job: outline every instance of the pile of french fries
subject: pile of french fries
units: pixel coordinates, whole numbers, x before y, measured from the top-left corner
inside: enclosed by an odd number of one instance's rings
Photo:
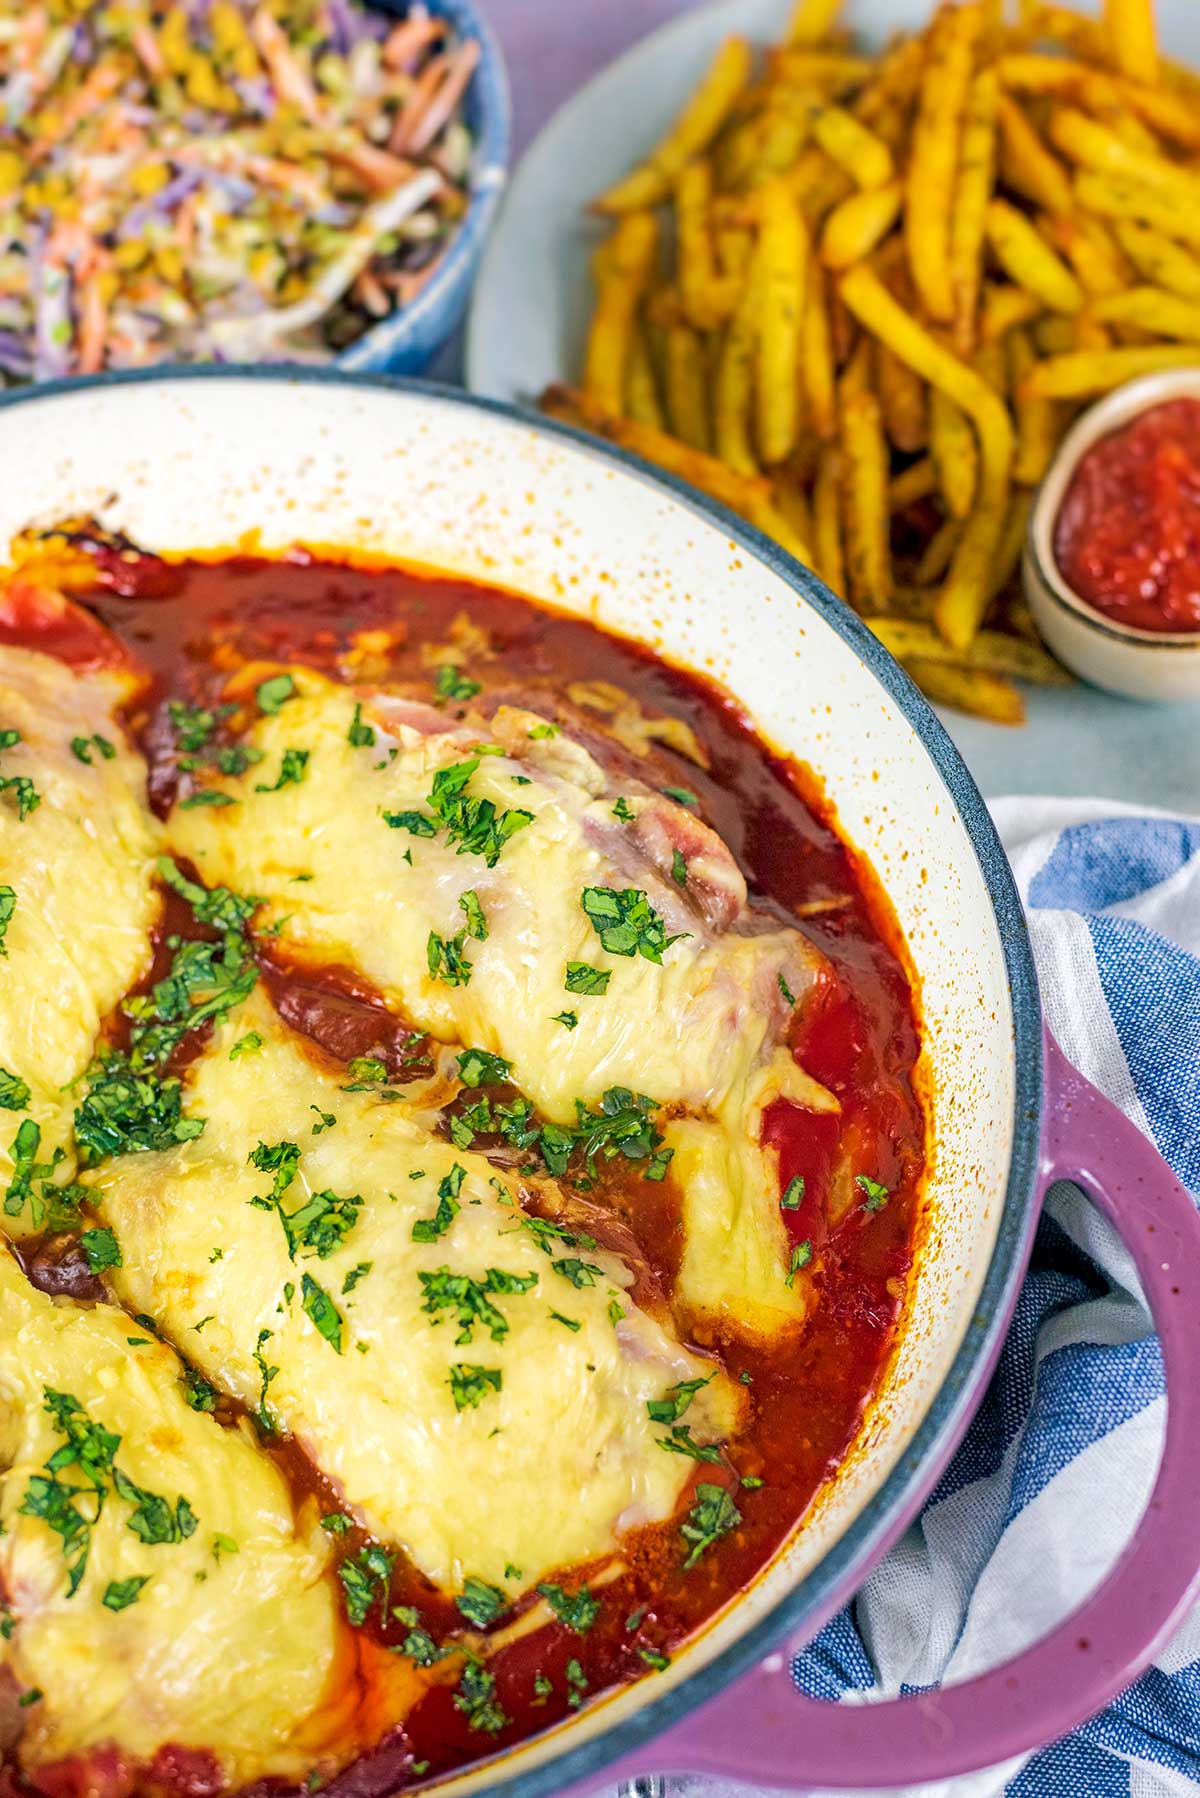
[[[868,57],[838,25],[839,0],[798,0],[785,40],[759,60],[745,38],[726,39],[689,103],[649,158],[594,203],[616,226],[595,254],[596,303],[580,386],[548,389],[542,407],[648,457],[746,516],[846,596],[932,699],[1008,724],[1025,717],[1015,678],[1058,685],[1069,678],[1040,644],[1020,592],[1019,565],[1032,496],[1079,407],[1134,376],[1200,362],[1200,78],[1159,54],[1151,0],[1108,0],[1101,20],[1031,0],[1011,19],[1002,0],[946,0],[921,32]]]

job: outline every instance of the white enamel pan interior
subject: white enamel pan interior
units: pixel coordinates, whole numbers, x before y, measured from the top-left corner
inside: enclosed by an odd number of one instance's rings
[[[89,511],[148,547],[175,551],[256,545],[268,553],[301,542],[384,555],[502,585],[643,641],[676,662],[718,679],[743,702],[768,741],[817,770],[845,835],[869,859],[899,917],[918,976],[934,1128],[926,1242],[898,1355],[854,1451],[798,1535],[759,1581],[671,1665],[491,1768],[453,1782],[462,1793],[519,1776],[522,1793],[550,1791],[663,1726],[759,1656],[786,1630],[818,1625],[869,1565],[976,1403],[1028,1242],[1040,1099],[1040,1030],[1033,976],[1015,892],[982,802],[940,726],[903,674],[838,600],[750,528],[644,468],[561,429],[458,394],[342,374],[186,370],[165,376],[108,377],[0,398],[0,544],[19,528]]]

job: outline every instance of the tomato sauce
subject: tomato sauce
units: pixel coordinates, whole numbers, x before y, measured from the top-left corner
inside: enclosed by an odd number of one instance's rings
[[[430,647],[458,646],[454,657],[480,683],[479,710],[513,699],[553,715],[571,683],[606,681],[636,699],[647,715],[680,718],[693,730],[706,766],[658,742],[643,759],[607,736],[598,716],[590,740],[616,772],[694,793],[700,815],[724,837],[746,874],[755,905],[804,930],[828,958],[833,972],[804,1013],[793,1047],[806,1068],[841,1099],[840,1120],[777,1102],[766,1120],[767,1137],[780,1150],[782,1182],[804,1178],[803,1202],[783,1215],[793,1242],[813,1244],[820,1300],[806,1328],[767,1348],[705,1330],[697,1346],[718,1353],[749,1394],[746,1421],[723,1466],[701,1465],[695,1478],[728,1487],[742,1520],[685,1572],[679,1526],[695,1495],[692,1480],[676,1518],[625,1537],[616,1579],[599,1578],[600,1617],[584,1636],[553,1622],[500,1647],[488,1660],[508,1722],[496,1736],[473,1732],[449,1685],[433,1688],[405,1723],[403,1766],[388,1745],[388,1787],[446,1773],[555,1723],[612,1686],[643,1675],[747,1585],[774,1554],[847,1452],[892,1350],[918,1233],[926,1130],[912,1076],[919,1049],[915,1002],[894,925],[870,875],[836,834],[812,777],[768,750],[729,694],[635,645],[503,591],[422,573],[347,567],[298,550],[286,559],[189,563],[100,583],[86,599],[89,618],[111,629],[148,678],[129,719],[149,762],[152,803],[165,811],[175,787],[164,701],[213,702],[233,669],[248,659],[299,660],[352,680],[388,683],[427,701],[434,695]],[[259,966],[274,1003],[320,1056],[378,1055],[396,1069],[421,1057],[421,1041],[349,970],[289,967],[279,943],[258,943]],[[647,1186],[618,1157],[580,1201],[609,1210],[654,1279],[668,1292],[681,1252],[680,1224],[666,1186]],[[399,1555],[389,1601],[419,1608],[422,1623],[439,1641],[463,1626],[450,1601]],[[338,1498],[293,1442],[267,1442],[299,1496],[314,1493],[323,1510],[340,1508]],[[837,1168],[850,1142],[853,1166],[888,1190],[887,1204],[874,1209]],[[398,1648],[406,1627],[377,1612],[366,1628]],[[184,907],[171,897],[163,932],[189,930]],[[366,1539],[355,1527],[337,1545],[352,1555]],[[353,1769],[335,1784],[357,1792]]]
[[[1146,631],[1169,634],[1200,631],[1200,399],[1180,398],[1149,408],[1125,427],[1100,439],[1080,460],[1055,523],[1054,553],[1065,581],[1089,605],[1114,621]]]

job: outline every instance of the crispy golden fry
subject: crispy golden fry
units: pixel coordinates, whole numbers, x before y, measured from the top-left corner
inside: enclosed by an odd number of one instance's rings
[[[1164,344],[1115,349],[1094,353],[1069,353],[1050,357],[1037,365],[1026,380],[1024,391],[1028,395],[1046,398],[1081,399],[1105,393],[1129,380],[1165,370],[1196,366],[1197,354],[1194,345]]]
[[[786,41],[796,46],[809,47],[818,45],[830,36],[841,7],[841,0],[797,0],[785,33]]]
[[[842,454],[846,560],[852,599],[865,611],[887,610],[891,591],[891,569],[889,543],[888,460],[880,408],[875,395],[864,387],[842,398],[840,439]]]
[[[825,278],[820,268],[813,266],[807,285],[801,340],[801,382],[805,407],[810,426],[820,439],[829,442],[836,434],[837,428],[834,371]]]
[[[1000,55],[995,65],[998,78],[1008,91],[1020,90],[1037,94],[1061,95],[1074,93],[1089,72],[1088,64],[1067,57],[1042,53],[1015,51]]]
[[[762,477],[742,477],[715,458],[694,450],[666,433],[611,412],[580,390],[557,384],[544,391],[538,405],[550,416],[583,426],[654,463],[747,517],[764,504],[770,505],[771,484]]]
[[[944,500],[952,517],[962,521],[971,511],[978,487],[979,459],[975,436],[965,413],[944,391],[934,389],[930,397],[930,453]]]
[[[1110,350],[1113,346],[1112,334],[1105,325],[1086,310],[1073,316],[1070,322],[1073,335],[1073,349],[1078,352],[1098,352]]]
[[[1200,259],[1160,232],[1131,220],[1119,220],[1113,225],[1114,233],[1121,248],[1138,273],[1151,284],[1185,299],[1200,301]]]
[[[732,470],[743,475],[754,475],[758,468],[750,428],[755,379],[755,362],[762,312],[763,262],[761,238],[749,267],[739,303],[724,332],[716,374],[713,437],[717,454]]]
[[[811,546],[814,542],[812,513],[803,480],[790,470],[786,471],[776,470],[773,479],[773,502],[776,509],[785,520],[796,538]]]
[[[771,499],[752,495],[742,510],[745,517],[766,535],[770,537],[804,566],[814,568],[815,558],[809,540],[798,532],[793,521]]]
[[[1042,315],[1032,326],[1032,336],[1038,352],[1045,356],[1055,356],[1069,353],[1077,343],[1076,320],[1064,315]]]
[[[1068,7],[1044,3],[1028,5],[1022,0],[1022,23],[1034,41],[1047,39],[1092,62],[1106,64],[1111,53],[1110,42],[1102,26]]]
[[[970,83],[959,158],[958,181],[951,224],[950,267],[954,304],[954,341],[960,353],[969,355],[976,342],[983,259],[986,213],[994,179],[997,111],[1000,96],[994,71],[984,69]]]
[[[1067,257],[1086,295],[1094,299],[1121,291],[1127,283],[1128,270],[1106,226],[1099,220],[1076,214],[1046,221],[1047,236]]]
[[[867,126],[841,107],[831,106],[817,113],[812,124],[813,137],[831,159],[849,175],[859,188],[866,190],[883,188],[893,181],[895,172],[892,155],[886,144]]]
[[[669,132],[640,167],[594,202],[597,210],[610,213],[626,213],[657,204],[667,196],[677,175],[691,158],[705,151],[716,135],[736,99],[750,78],[752,57],[748,40],[736,36],[725,39],[703,80]]]
[[[1014,482],[1021,486],[1036,486],[1046,473],[1058,443],[1058,416],[1054,402],[1027,393],[1024,388],[1037,361],[1032,344],[1025,331],[1014,330],[1008,340],[1010,383],[1014,396],[1017,437],[1012,473]]]
[[[987,209],[987,237],[995,258],[1009,276],[1028,291],[1037,295],[1050,310],[1071,314],[1079,311],[1084,303],[1084,293],[1075,277],[1024,214],[1004,200],[992,200]]]
[[[927,543],[915,568],[915,578],[918,588],[932,587],[944,577],[956,551],[964,528],[963,519],[951,516],[943,522]]]
[[[1002,146],[1001,167],[1006,185],[1016,190],[1053,215],[1064,215],[1070,211],[1072,202],[1071,183],[1065,168],[1045,145],[1025,112],[1008,95],[1001,95],[996,110]]]
[[[1195,247],[1200,247],[1200,207],[1182,208],[1170,197],[1144,182],[1081,170],[1076,176],[1074,184],[1077,201],[1085,211],[1109,218],[1137,220]]]
[[[711,329],[728,314],[714,306],[714,291],[717,279],[709,223],[709,210],[712,193],[711,167],[707,160],[697,159],[685,165],[676,180],[674,191],[678,291],[687,320],[699,329]]]
[[[1163,156],[1132,147],[1123,137],[1074,108],[1057,108],[1050,119],[1050,134],[1053,142],[1070,159],[1085,169],[1145,185],[1182,208],[1200,207],[1200,176],[1173,163]]]
[[[1200,301],[1187,299],[1151,286],[1137,286],[1095,302],[1091,309],[1092,317],[1103,323],[1133,326],[1155,337],[1200,342]]]
[[[950,222],[955,193],[956,155],[970,82],[974,44],[982,22],[975,8],[947,8],[936,16],[930,30],[929,64],[921,90],[908,170],[904,227],[913,282],[931,318],[948,323],[954,318],[954,297],[950,257]]]
[[[1015,726],[1025,722],[1025,707],[1019,691],[1004,676],[921,657],[911,656],[904,659],[905,669],[927,698],[935,703],[978,716],[999,724]]]
[[[861,191],[842,201],[827,216],[821,240],[821,258],[826,267],[838,271],[848,268],[865,257],[881,242],[898,218],[903,200],[903,189],[898,181],[887,186]]]
[[[759,277],[761,281],[761,316],[759,328],[756,401],[758,445],[764,463],[780,463],[792,452],[799,427],[800,358],[809,248],[807,227],[787,181],[775,176],[760,191]]]
[[[1119,88],[1120,96],[1136,114],[1158,132],[1194,152],[1200,149],[1200,118],[1197,114],[1194,94],[1187,97],[1167,91],[1160,87],[1148,87],[1132,82],[1123,82]]]
[[[989,599],[995,601],[1013,582],[1021,561],[1034,497],[1030,491],[1016,491],[1012,494],[1008,513],[998,548],[990,585]],[[1035,629],[1032,641],[1036,644],[1041,644]],[[1019,672],[1013,668],[1004,672]],[[1034,674],[1025,677],[1035,680]]]
[[[1115,62],[1124,74],[1137,81],[1153,84],[1158,80],[1158,56],[1152,0],[1105,0],[1104,15],[1106,28],[1111,40]]]
[[[889,505],[892,512],[897,512],[938,492],[937,475],[931,457],[924,457],[893,477],[889,487]]]
[[[793,185],[809,223],[814,226],[855,190],[852,180],[819,146],[813,145],[799,158],[792,175]]]
[[[818,462],[813,495],[813,537],[817,572],[828,588],[841,597],[846,589],[841,523],[841,472],[839,455],[834,449],[827,449]]]
[[[882,344],[876,358],[876,381],[888,438],[897,449],[904,453],[915,453],[925,448],[929,438],[928,408],[924,386],[919,376]]]
[[[644,329],[635,328],[628,360],[626,380],[627,384],[625,410],[629,417],[641,423],[661,430],[666,426],[658,392],[657,381]]]
[[[923,38],[914,36],[896,38],[874,66],[874,72],[855,100],[855,112],[863,121],[878,130],[880,118],[899,109],[902,115],[911,107],[925,74],[925,47]]]
[[[841,54],[790,48],[769,50],[767,60],[768,76],[785,82],[794,87],[830,98],[839,97],[860,87],[871,73],[872,65],[867,59]]]
[[[1019,287],[989,282],[985,288],[981,314],[981,337],[984,342],[1001,341],[1010,330],[1029,323],[1043,311],[1041,299]]]
[[[787,172],[793,169],[811,134],[813,107],[808,97],[784,88],[773,93],[767,103],[761,134],[754,146],[752,155],[738,185],[749,188],[760,185],[773,175]]]
[[[941,663],[951,662],[968,668],[1025,680],[1038,685],[1064,686],[1073,684],[1071,675],[1047,652],[1018,637],[991,630],[980,631],[968,650],[960,654],[951,650],[929,625],[901,618],[873,617],[869,621],[872,631],[897,659],[916,657]]]
[[[667,413],[672,433],[690,448],[707,452],[711,444],[709,410],[702,341],[686,323],[667,327],[665,348],[665,380]]]
[[[626,215],[605,247],[599,264],[597,301],[587,341],[584,370],[584,387],[591,397],[611,411],[619,412],[623,406],[627,365],[639,303],[651,277],[658,250],[659,236],[657,222],[652,214],[639,212]]]

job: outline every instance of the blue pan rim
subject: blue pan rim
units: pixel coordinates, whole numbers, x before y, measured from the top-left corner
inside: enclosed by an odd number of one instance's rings
[[[812,606],[874,675],[916,733],[955,802],[985,882],[1002,945],[1012,1004],[1015,1083],[1012,1156],[996,1241],[978,1301],[950,1367],[904,1455],[844,1534],[813,1570],[782,1596],[759,1622],[677,1686],[583,1743],[552,1755],[535,1769],[502,1773],[503,1756],[497,1757],[491,1782],[476,1788],[477,1798],[535,1798],[558,1793],[637,1749],[692,1712],[856,1587],[864,1579],[898,1514],[919,1503],[930,1485],[930,1464],[939,1465],[956,1443],[983,1395],[983,1374],[1007,1327],[1017,1284],[1023,1273],[1039,1211],[1033,1200],[1039,1165],[1043,1093],[1042,1016],[1034,958],[1016,885],[987,806],[956,747],[918,689],[862,621],[811,572],[739,516],[636,455],[526,409],[440,384],[339,368],[260,364],[230,366],[164,364],[148,370],[114,371],[0,392],[0,411],[101,388],[189,381],[240,381],[367,388],[487,413],[524,429],[537,429],[666,493],[705,523],[714,524]]]

